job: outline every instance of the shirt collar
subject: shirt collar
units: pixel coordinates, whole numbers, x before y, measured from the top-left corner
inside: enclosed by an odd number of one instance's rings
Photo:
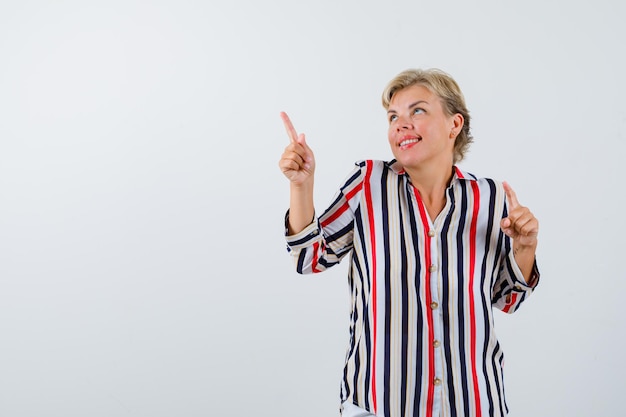
[[[454,165],[453,168],[454,172],[452,180],[453,181],[456,179],[460,180],[477,181],[477,178],[472,174],[460,169],[458,166]],[[387,167],[392,170],[395,174],[400,175],[405,175],[406,172],[401,164],[396,160],[394,159],[386,163]]]

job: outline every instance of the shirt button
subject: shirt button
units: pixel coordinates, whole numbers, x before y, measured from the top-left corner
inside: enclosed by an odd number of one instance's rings
[[[428,232],[428,236],[430,237],[434,237],[435,236],[435,232],[433,230],[429,230]]]
[[[434,340],[433,342],[433,346],[434,348],[438,348],[440,346],[440,342],[438,340]]]
[[[442,381],[438,378],[437,378],[435,379],[434,379],[433,383],[436,387],[437,386],[441,385]]]
[[[438,303],[436,302],[432,302],[430,306],[432,310],[433,309],[434,310],[438,308]]]
[[[437,268],[437,266],[433,264],[434,265],[430,265],[429,270],[431,272],[435,272]]]

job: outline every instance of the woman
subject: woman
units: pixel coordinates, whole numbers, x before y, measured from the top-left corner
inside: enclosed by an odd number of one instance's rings
[[[456,167],[472,141],[469,112],[457,83],[447,74],[438,70],[407,70],[395,77],[384,90],[382,98],[389,122],[388,140],[395,159],[390,162],[369,160],[358,162],[328,209],[320,217],[315,217],[313,194],[315,159],[302,133],[298,135],[286,114],[281,114],[291,141],[280,159],[279,166],[290,182],[290,208],[286,216],[287,242],[299,273],[322,272],[350,254],[349,282],[351,293],[350,337],[341,387],[342,416],[504,416],[509,412],[505,401],[502,370],[503,354],[494,333],[493,306],[511,314],[531,294],[540,279],[535,260],[539,222],[527,207],[520,205],[513,190],[505,183],[474,176]]]

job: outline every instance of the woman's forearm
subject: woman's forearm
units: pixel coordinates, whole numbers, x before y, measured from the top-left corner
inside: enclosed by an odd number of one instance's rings
[[[290,208],[288,220],[288,229],[290,235],[296,234],[301,231],[313,221],[315,213],[313,198],[313,179],[311,176],[310,180],[298,185],[290,182]]]

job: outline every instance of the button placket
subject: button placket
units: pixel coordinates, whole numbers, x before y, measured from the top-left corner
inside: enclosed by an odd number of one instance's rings
[[[430,243],[431,263],[428,267],[430,278],[429,286],[430,284],[431,300],[430,307],[432,311],[433,337],[430,341],[433,351],[435,365],[434,369],[435,371],[432,382],[435,387],[435,392],[436,402],[438,403],[442,394],[443,396],[441,387],[443,383],[443,362],[441,346],[442,316],[440,312],[439,273],[440,269],[438,263],[440,258],[438,245],[437,234],[432,227],[428,232]]]

